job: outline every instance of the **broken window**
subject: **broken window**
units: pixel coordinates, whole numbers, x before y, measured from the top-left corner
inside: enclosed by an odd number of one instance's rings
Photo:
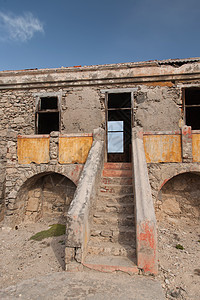
[[[184,108],[185,124],[192,127],[192,130],[199,130],[200,128],[200,88],[188,88],[184,90]]]
[[[36,111],[36,133],[39,134],[49,134],[53,131],[59,131],[60,127],[60,114],[58,97],[56,96],[50,96],[48,97],[40,97],[37,104]]]

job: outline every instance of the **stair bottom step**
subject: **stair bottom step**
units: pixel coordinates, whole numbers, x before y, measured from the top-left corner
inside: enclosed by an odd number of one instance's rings
[[[125,272],[130,274],[134,274],[138,273],[138,269],[134,261],[134,258],[130,259],[126,257],[118,256],[114,256],[88,255],[85,260],[83,264],[85,267],[99,271],[104,272],[111,272],[120,271]]]
[[[117,256],[128,257],[132,257],[136,256],[136,253],[135,244],[131,245],[122,245],[117,243],[107,242],[102,242],[98,243],[94,242],[91,240],[88,245],[88,255],[92,255],[109,256]]]

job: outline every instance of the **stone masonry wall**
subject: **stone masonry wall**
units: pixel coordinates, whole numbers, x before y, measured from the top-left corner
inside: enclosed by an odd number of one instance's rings
[[[166,217],[174,218],[178,218],[185,219],[183,218],[195,219],[199,220],[200,214],[200,200],[199,202],[200,194],[200,173],[199,175],[191,173],[184,173],[176,176],[169,180],[162,188],[159,193],[158,198],[156,205],[156,214],[158,220],[162,219]]]
[[[40,168],[41,173],[43,169],[47,170],[52,165],[44,166],[25,165],[25,166],[17,165],[17,157],[10,157],[15,154],[7,151],[15,151],[17,134],[27,135],[31,135],[35,133],[35,108],[37,93],[43,94],[48,93],[61,93],[61,133],[91,133],[94,128],[102,127],[105,128],[105,94],[101,90],[117,89],[130,88],[136,88],[134,106],[134,126],[142,126],[144,131],[153,130],[157,131],[174,130],[178,129],[183,123],[182,109],[181,88],[178,86],[179,82],[199,84],[199,62],[193,63],[189,61],[179,67],[175,67],[171,64],[161,64],[156,62],[102,66],[95,66],[79,68],[71,68],[51,70],[32,70],[1,72],[0,93],[0,169],[1,173],[0,184],[0,200],[1,212],[5,204],[3,200],[5,195],[11,195],[6,205],[11,205],[12,200],[16,194],[16,186],[20,186],[24,182],[22,179],[24,169],[31,174],[36,174],[35,168]],[[15,189],[11,183],[15,177],[16,183]],[[8,171],[5,170],[6,160],[8,160]],[[157,184],[157,181],[153,179],[152,184]],[[51,144],[53,150],[55,145]],[[64,169],[63,172],[69,172]]]
[[[200,174],[200,164],[198,163],[164,163],[160,164],[156,163],[150,163],[152,164],[148,164],[148,170],[150,183],[153,197],[155,205],[157,205],[157,201],[159,201],[159,192],[166,183],[171,179],[180,174],[189,173],[195,173]]]
[[[104,120],[104,113],[102,113],[101,106],[97,89],[91,87],[89,88],[76,88],[62,89],[61,116],[61,129],[62,133],[92,132],[94,128],[99,128]],[[0,118],[1,128],[15,131],[19,134],[25,134],[27,135],[35,133],[35,110],[36,98],[35,94],[40,93],[47,93],[60,92],[59,88],[47,88],[43,89],[13,90],[0,91]]]
[[[65,191],[62,184],[62,180],[58,180],[62,175],[67,187],[75,186],[78,182],[83,166],[80,164],[66,164],[62,165],[58,164],[58,152],[55,146],[59,134],[53,133],[50,138],[50,152],[51,158],[50,163],[38,164],[33,163],[29,164],[19,164],[17,158],[17,135],[13,133],[12,138],[10,137],[7,143],[7,152],[6,156],[7,160],[5,174],[5,197],[3,203],[3,207],[5,207],[5,215],[4,222],[5,226],[13,227],[17,222],[21,222],[23,220],[22,211],[26,216],[26,220],[36,220],[46,213],[52,212],[56,213],[57,204],[62,202],[63,196],[62,197],[63,192],[66,192],[66,196],[69,194],[71,199],[72,194],[68,189]],[[46,176],[51,174],[50,179],[53,186],[55,182],[59,181],[56,189],[60,190],[60,195],[58,198],[58,192],[52,193],[51,187],[47,188],[51,190],[48,196],[52,196],[48,203],[44,200],[43,200],[48,182],[45,181]],[[61,205],[63,213],[69,201]],[[35,198],[35,206],[33,208],[32,198]],[[45,205],[47,207],[43,209]],[[70,186],[68,183],[69,180]],[[53,176],[53,180],[51,176]]]
[[[169,130],[178,129],[181,116],[180,105],[181,107],[180,89],[174,87],[162,86],[133,85],[127,84],[119,85],[114,84],[105,86],[74,87],[62,88],[48,88],[28,89],[2,90],[0,93],[0,124],[2,129],[1,134],[1,153],[0,171],[5,175],[5,157],[7,150],[7,141],[9,141],[9,135],[15,135],[19,134],[30,135],[35,133],[35,106],[37,93],[41,94],[62,92],[61,109],[61,133],[77,133],[81,132],[85,133],[92,132],[94,128],[105,127],[105,94],[100,92],[102,88],[129,88],[138,87],[138,91],[135,93],[134,110],[135,125],[143,126],[145,130]],[[5,179],[3,175],[0,180],[1,201],[0,206],[3,202],[5,185]],[[51,143],[50,148],[54,147]]]
[[[50,173],[45,175],[34,176],[34,178],[27,180],[20,190],[17,196],[16,203],[17,216],[16,223],[34,221],[34,222],[41,218],[56,218],[56,217],[60,219],[66,217],[67,212],[70,204],[73,198],[76,187],[74,183],[64,176],[56,173]]]
[[[136,108],[135,119],[136,125],[143,127],[143,131],[170,131],[179,129],[179,124],[181,124],[183,116],[181,110],[182,107],[181,90],[174,85],[172,87],[164,86],[139,86],[135,98],[136,98],[135,107]]]
[[[0,182],[0,221],[3,217],[5,204],[4,202],[5,194],[5,189],[11,184],[8,178],[11,174],[6,174],[6,161],[9,160],[12,165],[11,157],[14,153],[7,153],[8,149],[12,144],[16,148],[17,134],[30,135],[35,134],[35,113],[36,93],[55,93],[61,90],[58,88],[43,88],[41,89],[28,89],[22,90],[18,89],[10,90],[0,90],[0,128],[1,126],[0,135],[0,169],[1,173]],[[89,133],[93,131],[93,129],[103,125],[104,112],[102,112],[102,107],[99,94],[96,89],[92,88],[76,88],[62,89],[61,114],[61,133],[75,133],[84,132]],[[22,179],[17,176],[17,171],[15,171],[15,180],[20,184]],[[54,145],[51,143],[50,147],[52,159],[54,155],[53,151]],[[15,151],[15,158],[12,157],[16,163],[16,150],[11,147],[9,151]],[[8,183],[5,185],[5,176],[7,176]],[[24,168],[19,165],[19,170]]]

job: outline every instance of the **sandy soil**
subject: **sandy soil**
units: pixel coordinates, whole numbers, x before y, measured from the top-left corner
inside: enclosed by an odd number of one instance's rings
[[[181,219],[168,217],[163,221],[158,223],[158,232],[159,266],[159,272],[158,279],[162,280],[162,285],[165,290],[167,299],[183,299],[200,300],[200,227],[200,223],[197,219],[179,218]],[[182,250],[175,248],[179,244],[185,248]]]
[[[49,228],[48,225],[58,223],[55,221],[47,222],[41,221],[34,224],[21,225],[17,230],[12,230],[8,232],[5,230],[0,230],[0,288],[4,288],[11,285],[18,283],[23,280],[41,275],[44,275],[53,272],[60,272],[64,270],[64,250],[65,236],[63,236],[45,239],[41,241],[36,241],[30,240],[30,237],[36,233]]]
[[[160,280],[164,290],[165,290],[167,299],[188,299],[195,300],[200,299],[200,241],[199,221],[184,219],[174,219],[169,217],[163,221],[158,223],[159,265],[159,275],[156,277]],[[32,235],[42,230],[46,230],[50,224],[56,223],[51,221],[51,223],[42,221],[35,224],[20,225],[18,229],[7,232],[6,230],[0,230],[0,288],[4,288],[11,285],[21,282],[22,280],[54,272],[62,272],[64,268],[64,236],[53,238],[49,238],[39,242],[30,240]],[[177,244],[181,244],[184,248],[184,250],[175,249]]]

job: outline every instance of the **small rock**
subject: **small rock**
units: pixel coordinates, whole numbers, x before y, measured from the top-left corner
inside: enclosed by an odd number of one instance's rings
[[[165,282],[168,286],[170,283],[168,279],[165,279]]]
[[[170,295],[175,298],[178,298],[180,294],[180,289],[178,288],[179,289],[175,289],[171,291],[170,290]]]

